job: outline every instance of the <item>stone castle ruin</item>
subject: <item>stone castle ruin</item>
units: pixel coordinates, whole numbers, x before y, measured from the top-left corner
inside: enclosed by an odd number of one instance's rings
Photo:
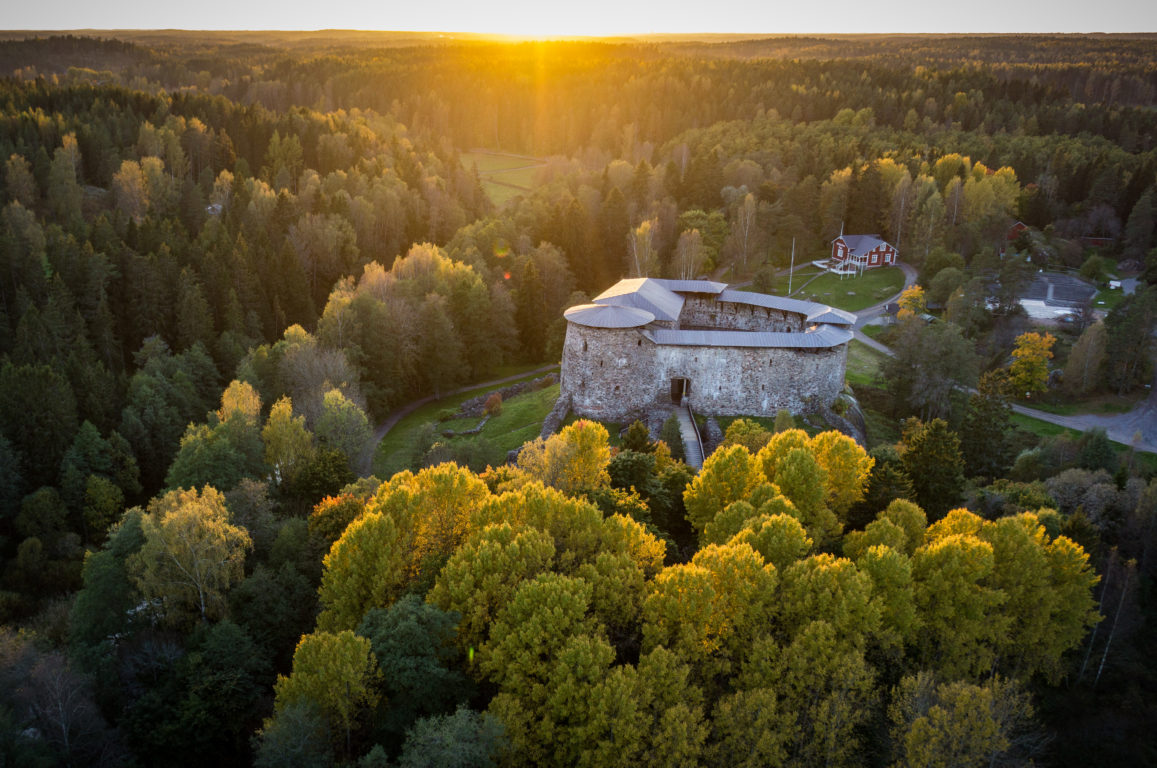
[[[676,280],[642,278],[622,280],[589,303],[566,310],[567,329],[561,365],[561,394],[576,415],[611,421],[624,421],[651,410],[691,402],[697,412],[713,415],[773,415],[781,408],[797,413],[808,409],[808,403],[831,404],[843,389],[847,350],[856,316],[821,304],[732,289],[725,284],[703,280]]]

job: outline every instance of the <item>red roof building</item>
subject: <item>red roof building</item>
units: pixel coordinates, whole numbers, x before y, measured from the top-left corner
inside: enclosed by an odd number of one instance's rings
[[[897,248],[882,240],[879,235],[872,234],[868,235],[842,235],[832,241],[832,251],[828,267],[837,272],[855,272],[894,264],[898,258]]]

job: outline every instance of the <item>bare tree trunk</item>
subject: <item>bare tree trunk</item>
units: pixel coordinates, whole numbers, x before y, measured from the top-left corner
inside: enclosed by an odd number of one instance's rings
[[[1126,575],[1125,582],[1122,588],[1121,595],[1110,633],[1106,643],[1102,657],[1093,686],[1096,687],[1102,673],[1120,616],[1128,589],[1131,574],[1131,570],[1127,570]]]

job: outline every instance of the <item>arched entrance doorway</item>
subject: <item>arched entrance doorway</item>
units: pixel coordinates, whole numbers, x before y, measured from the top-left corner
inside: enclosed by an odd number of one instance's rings
[[[670,390],[672,402],[676,405],[681,405],[685,397],[689,397],[691,393],[691,383],[689,379],[685,378],[673,378],[671,381]]]

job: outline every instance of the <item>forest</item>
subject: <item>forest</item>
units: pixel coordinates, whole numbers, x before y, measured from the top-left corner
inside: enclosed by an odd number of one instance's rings
[[[0,765],[293,766],[1014,766],[1157,765],[1156,462],[1138,446],[1112,443],[1103,430],[1045,432],[1012,414],[1014,403],[1069,412],[1128,410],[1149,398],[1157,301],[1157,47],[1154,36],[868,36],[507,41],[379,33],[136,33],[99,36],[0,33]],[[894,323],[877,337],[897,352],[863,373],[849,361],[847,394],[867,427],[861,443],[803,414],[725,422],[701,471],[685,465],[677,435],[571,419],[556,434],[528,442],[505,464],[424,429],[403,472],[375,476],[381,424],[412,401],[559,361],[566,309],[628,276],[726,279],[777,292],[785,268],[824,258],[841,232],[879,232],[919,274]],[[1039,328],[1018,301],[1039,269],[1080,276],[1110,299],[1076,307],[1067,326]],[[487,162],[498,156],[524,175],[504,188]],[[1107,287],[1122,278],[1136,281],[1130,296]]]

